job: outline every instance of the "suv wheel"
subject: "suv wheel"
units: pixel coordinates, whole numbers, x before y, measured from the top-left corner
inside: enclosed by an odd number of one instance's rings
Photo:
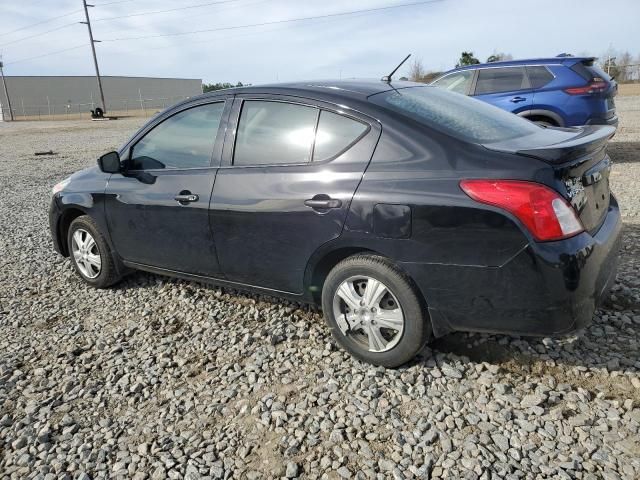
[[[67,238],[70,257],[75,270],[86,283],[97,288],[107,287],[119,281],[121,277],[117,272],[112,254],[104,237],[91,217],[84,215],[73,220],[69,228]]]
[[[338,343],[355,357],[368,363],[390,367],[395,367],[403,364],[412,359],[422,348],[431,334],[430,324],[421,301],[408,277],[384,257],[369,255],[357,255],[344,260],[334,267],[326,278],[322,293],[322,304],[325,317]]]

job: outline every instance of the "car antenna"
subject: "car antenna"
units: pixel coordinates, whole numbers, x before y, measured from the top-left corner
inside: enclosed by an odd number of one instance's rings
[[[393,74],[410,58],[411,54],[408,54],[400,63],[389,75],[385,76],[383,76],[381,80],[387,83],[390,83],[392,79]]]

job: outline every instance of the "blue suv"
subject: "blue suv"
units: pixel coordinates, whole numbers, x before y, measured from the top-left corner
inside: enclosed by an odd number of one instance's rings
[[[603,71],[594,64],[595,57],[555,57],[550,58],[508,61],[472,65],[458,68],[447,72],[433,82],[432,85],[456,92],[468,95],[524,117],[542,125],[563,127],[592,124],[607,124],[617,126],[618,120],[613,99],[617,92],[617,83]]]

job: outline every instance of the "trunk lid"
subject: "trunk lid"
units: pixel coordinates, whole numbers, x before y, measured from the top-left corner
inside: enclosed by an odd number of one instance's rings
[[[600,226],[608,210],[610,198],[609,177],[611,166],[611,161],[606,151],[607,142],[615,132],[615,128],[610,126],[587,126],[566,129],[554,128],[543,129],[540,133],[499,143],[484,145],[488,149],[515,154],[519,156],[535,158],[548,163],[554,171],[554,177],[560,182],[554,187],[574,207],[586,231],[593,234]]]

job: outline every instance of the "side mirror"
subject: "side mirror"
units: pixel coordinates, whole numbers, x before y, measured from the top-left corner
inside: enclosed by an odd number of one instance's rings
[[[98,164],[101,171],[105,173],[119,173],[121,170],[121,165],[119,153],[115,151],[112,151],[101,156],[98,160]]]

